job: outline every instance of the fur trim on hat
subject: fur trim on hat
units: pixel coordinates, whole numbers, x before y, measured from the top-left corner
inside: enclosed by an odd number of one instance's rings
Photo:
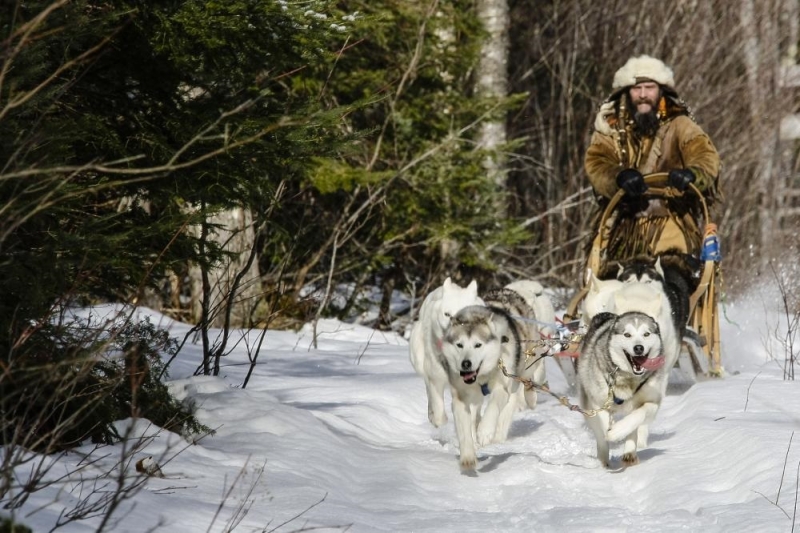
[[[622,88],[632,86],[645,80],[651,80],[659,84],[670,88],[674,90],[674,77],[672,69],[667,66],[660,60],[647,55],[630,58],[615,74],[611,88],[615,91]]]

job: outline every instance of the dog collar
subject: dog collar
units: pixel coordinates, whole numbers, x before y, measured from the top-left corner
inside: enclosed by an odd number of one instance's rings
[[[490,390],[488,384],[489,383],[485,383],[480,386],[482,394],[485,396],[489,395],[490,394]]]

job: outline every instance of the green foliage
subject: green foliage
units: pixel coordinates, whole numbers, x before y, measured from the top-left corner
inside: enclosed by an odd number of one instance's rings
[[[0,518],[0,533],[33,533],[29,527],[16,523],[11,518]]]
[[[388,171],[380,172],[371,172],[363,168],[350,166],[340,160],[330,159],[319,159],[317,165],[309,177],[312,187],[322,194],[330,194],[338,191],[347,192],[352,192],[357,185],[367,186],[379,184],[389,179],[393,173]]]
[[[486,99],[475,96],[473,78],[483,34],[470,2],[439,3],[434,14],[426,12],[430,5],[420,1],[352,2],[341,3],[345,10],[360,12],[370,31],[354,36],[355,43],[340,56],[323,95],[332,102],[347,103],[380,97],[373,105],[360,107],[347,115],[347,123],[353,131],[373,129],[374,135],[356,141],[357,149],[318,166],[305,195],[315,207],[319,222],[308,233],[299,228],[291,233],[309,250],[331,249],[332,233],[339,231],[337,255],[345,279],[356,281],[369,275],[380,284],[390,278],[426,280],[444,272],[455,273],[460,269],[489,273],[496,268],[499,257],[489,250],[520,242],[529,236],[496,208],[505,204],[505,190],[492,181],[482,163],[489,154],[474,148],[480,122],[503,117],[523,99],[519,95],[503,99]],[[357,209],[361,209],[347,240],[341,238],[343,221]],[[320,261],[322,273],[334,258],[330,252]],[[452,253],[441,253],[447,247]]]
[[[344,43],[346,24],[327,1],[285,3],[244,0],[227,2],[165,1],[144,4],[134,0],[117,0],[101,4],[85,0],[64,3],[36,26],[35,17],[52,5],[48,0],[16,4],[0,25],[5,41],[2,57],[7,70],[0,91],[0,205],[4,205],[0,227],[0,287],[4,296],[0,316],[0,336],[20,333],[7,322],[13,316],[16,324],[44,315],[53,302],[69,293],[119,301],[137,296],[146,285],[155,286],[168,270],[191,261],[209,265],[219,258],[219,250],[207,242],[205,256],[200,257],[196,240],[186,229],[204,219],[206,214],[239,205],[252,209],[256,216],[270,207],[268,199],[282,179],[299,183],[313,166],[312,157],[334,153],[347,138],[328,128],[342,115],[319,102],[318,93],[301,79],[323,77],[334,61],[333,50]],[[19,291],[24,275],[36,279],[38,287]]]
[[[259,0],[163,0],[147,3],[131,0],[65,2],[29,33],[20,31],[52,3],[46,0],[18,3],[0,25],[7,42],[3,62],[9,68],[0,87],[0,107],[19,98],[20,105],[0,108],[0,202],[4,207],[0,228],[0,347],[10,354],[29,323],[47,317],[53,306],[65,301],[130,300],[160,283],[168,271],[185,272],[187,264],[213,265],[224,255],[217,244],[203,243],[189,229],[216,212],[234,207],[248,208],[264,231],[258,238],[260,271],[277,286],[299,288],[333,271],[337,282],[429,277],[463,268],[493,271],[497,256],[486,251],[525,239],[497,210],[506,193],[488,177],[483,162],[487,155],[474,148],[479,123],[490,118],[502,118],[518,101],[477,98],[473,78],[483,33],[469,0],[440,3],[435,10],[419,0],[271,2]]]

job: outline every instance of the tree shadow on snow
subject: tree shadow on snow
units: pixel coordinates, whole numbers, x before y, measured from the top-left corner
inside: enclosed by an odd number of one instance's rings
[[[516,455],[509,452],[500,454],[489,456],[485,464],[481,466],[478,470],[481,473],[487,473],[492,471],[496,469],[503,463],[508,460],[511,456]]]
[[[671,379],[668,383],[666,391],[666,396],[679,396],[683,394],[689,390],[695,383],[689,381],[678,379]]]
[[[545,424],[542,422],[531,420],[519,420],[513,421],[509,432],[508,439],[517,438],[527,436],[535,432],[539,428]]]
[[[676,432],[672,431],[671,432],[657,433],[651,433],[649,436],[648,441],[652,443],[653,442],[658,442],[668,440],[674,436]],[[648,451],[648,449],[644,449],[643,453]]]

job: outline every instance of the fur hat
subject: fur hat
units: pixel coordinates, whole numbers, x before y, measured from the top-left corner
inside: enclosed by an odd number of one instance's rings
[[[650,80],[674,90],[674,78],[672,69],[667,66],[660,60],[647,55],[640,56],[631,58],[615,73],[612,85],[612,90],[616,90],[635,85],[646,80]]]

